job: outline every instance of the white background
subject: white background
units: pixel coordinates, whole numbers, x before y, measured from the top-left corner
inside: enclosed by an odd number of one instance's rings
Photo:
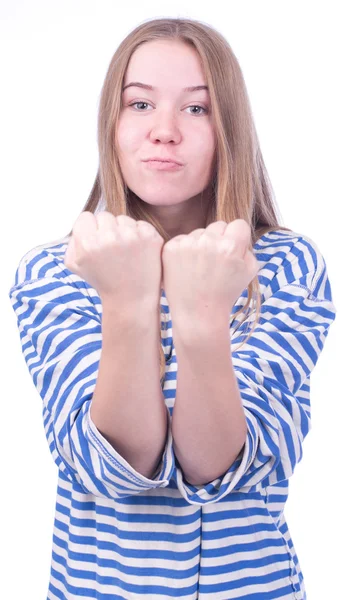
[[[93,184],[98,165],[97,138],[98,99],[110,59],[123,38],[142,21],[155,17],[192,17],[213,25],[228,39],[244,73],[263,154],[285,225],[312,238],[318,244],[327,264],[337,316],[311,379],[312,429],[304,443],[304,455],[291,480],[286,517],[305,578],[308,600],[343,600],[349,595],[350,546],[350,432],[350,291],[348,242],[350,210],[350,21],[347,17],[349,3],[335,0],[327,2],[267,0],[206,3],[202,0],[170,2],[120,2],[109,0],[1,0],[1,162],[2,169],[1,278],[2,349],[1,442],[2,569],[1,595],[12,600],[38,600],[46,598],[49,576],[57,474],[57,468],[49,452],[42,423],[40,396],[34,387],[22,355],[16,321],[8,295],[19,260],[29,249],[67,234],[84,205]]]

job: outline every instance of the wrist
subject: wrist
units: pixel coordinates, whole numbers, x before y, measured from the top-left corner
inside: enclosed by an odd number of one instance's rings
[[[191,344],[193,345],[197,343],[201,344],[219,337],[230,340],[230,314],[227,318],[217,314],[214,316],[203,318],[194,317],[190,318],[184,315],[180,316],[174,318],[172,314],[172,331],[175,342],[182,343]]]
[[[109,323],[127,327],[134,326],[139,329],[150,329],[153,323],[159,323],[160,319],[160,308],[159,303],[144,300],[135,301],[127,303],[122,303],[120,298],[116,298],[110,296],[101,298],[102,310],[102,318],[105,323]]]

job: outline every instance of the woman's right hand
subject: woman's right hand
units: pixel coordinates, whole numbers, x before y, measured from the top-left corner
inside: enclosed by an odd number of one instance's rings
[[[64,263],[67,268],[81,277],[96,289],[102,300],[112,300],[126,307],[144,300],[148,304],[159,303],[162,268],[161,256],[164,239],[150,223],[141,220],[137,221],[126,215],[115,216],[106,210],[95,215],[88,211],[83,211],[78,217],[73,227],[64,259]]]

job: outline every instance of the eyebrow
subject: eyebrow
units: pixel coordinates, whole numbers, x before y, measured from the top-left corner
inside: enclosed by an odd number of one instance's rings
[[[129,87],[134,86],[153,91],[159,89],[155,87],[150,85],[138,82],[132,82],[123,87],[122,92],[123,92]],[[192,86],[183,88],[182,92],[191,92],[203,90],[207,90],[208,92],[208,86],[204,85],[200,85],[196,86]]]

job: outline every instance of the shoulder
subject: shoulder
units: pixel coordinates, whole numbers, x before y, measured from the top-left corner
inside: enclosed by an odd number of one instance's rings
[[[311,238],[304,233],[299,233],[295,231],[288,231],[280,229],[268,232],[258,239],[254,246],[254,252],[259,265],[258,275],[260,283],[264,288],[268,288],[273,293],[282,286],[292,284],[306,287],[313,294],[320,286],[322,281],[326,282],[328,280],[324,256],[318,244]]]
[[[64,261],[64,257],[68,242],[68,238],[60,238],[60,239],[37,246],[27,251],[21,258],[18,264],[13,282],[13,286],[18,286],[30,281],[40,279],[44,277],[60,276],[65,268]]]
[[[39,285],[47,283],[61,283],[62,287],[67,286],[74,289],[78,288],[81,293],[86,297],[97,294],[87,282],[67,268],[64,262],[65,255],[70,237],[67,236],[44,244],[36,246],[27,251],[21,258],[17,267],[10,290],[10,296],[16,290],[27,288],[33,290]]]

